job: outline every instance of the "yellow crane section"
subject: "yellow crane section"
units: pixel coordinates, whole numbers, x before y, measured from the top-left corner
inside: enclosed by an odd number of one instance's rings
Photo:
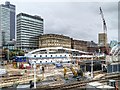
[[[75,78],[76,77],[78,76],[78,75],[76,71],[75,71],[73,67],[70,68]]]
[[[76,76],[82,75],[78,73],[80,72],[76,71],[75,70],[73,67],[68,68],[71,70],[73,75],[75,76],[73,77],[78,77]],[[67,78],[66,73],[67,75],[67,67],[64,67],[64,78]]]

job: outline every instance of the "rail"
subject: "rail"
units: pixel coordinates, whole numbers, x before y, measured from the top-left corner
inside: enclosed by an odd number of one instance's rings
[[[104,83],[102,82],[107,82],[111,79],[115,79],[116,80],[120,79],[120,74],[115,74],[117,75],[111,74],[109,77],[109,74],[107,75],[103,78],[94,80],[90,80],[77,82],[66,85],[63,84],[63,85],[49,86],[45,88],[49,89],[48,88],[52,90],[63,90],[64,88],[64,90],[68,89],[72,89],[79,88],[85,86],[86,86],[86,84],[91,82],[98,81]],[[42,87],[37,87],[40,89]],[[44,88],[42,88],[42,89],[43,89]]]

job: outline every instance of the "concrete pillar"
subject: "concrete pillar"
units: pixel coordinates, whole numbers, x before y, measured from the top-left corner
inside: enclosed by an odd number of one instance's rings
[[[86,63],[85,65],[84,69],[85,67],[85,73],[86,71]]]
[[[36,63],[34,63],[34,87],[36,90]]]

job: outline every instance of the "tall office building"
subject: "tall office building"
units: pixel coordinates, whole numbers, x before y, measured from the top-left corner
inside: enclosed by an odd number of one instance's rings
[[[0,48],[2,48],[2,32],[0,28]],[[1,28],[1,27],[0,27]]]
[[[39,39],[38,37],[42,34],[44,33],[43,26],[43,19],[39,16],[34,16],[23,13],[21,13],[17,15],[17,48],[19,48],[23,50],[27,50],[34,49],[38,48],[38,39]]]
[[[1,40],[2,42],[1,41],[0,44],[4,45],[3,46],[8,44],[8,42],[14,39],[15,39],[15,16],[16,10],[15,9],[15,5],[10,4],[10,2],[5,2],[5,5],[3,4],[0,5],[0,40],[1,38],[0,42]]]

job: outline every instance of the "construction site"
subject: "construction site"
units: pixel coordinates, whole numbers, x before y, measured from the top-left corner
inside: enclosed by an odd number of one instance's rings
[[[12,62],[1,62],[0,71],[0,90],[5,90],[10,88],[13,89],[23,89],[27,88],[31,89],[35,89],[58,90],[65,90],[67,89],[72,90],[76,89],[91,90],[89,89],[93,88],[96,90],[102,90],[106,89],[115,90],[119,90],[120,88],[120,45],[119,43],[109,51],[109,47],[107,43],[107,28],[103,13],[101,7],[100,8],[100,13],[102,18],[103,28],[103,33],[99,33],[99,49],[100,51],[105,53],[99,53],[101,52],[96,53],[90,52],[86,52],[74,49],[60,47],[56,47],[42,48],[31,51],[27,53],[23,56],[16,56],[13,60]]]
[[[5,68],[7,72],[8,73],[3,76],[1,76],[0,88],[6,89],[7,88],[30,88],[30,85],[32,89],[36,84],[36,88],[41,88],[45,89],[49,88],[54,89],[68,89],[81,88],[85,88],[87,84],[87,83],[94,82],[98,81],[96,82],[104,83],[101,85],[108,85],[108,84],[110,80],[114,80],[115,85],[116,87],[117,81],[119,85],[120,74],[118,73],[108,73],[101,71],[103,70],[98,71],[94,71],[94,73],[92,74],[89,72],[84,72],[84,74],[80,68],[79,68],[77,64],[65,64],[61,67],[57,67],[54,65],[47,65],[43,66],[37,65],[36,70],[36,72],[34,72],[34,68],[26,69],[19,69],[14,67],[13,64],[8,64],[10,65],[5,65]],[[114,88],[113,86],[109,86],[110,88]]]

